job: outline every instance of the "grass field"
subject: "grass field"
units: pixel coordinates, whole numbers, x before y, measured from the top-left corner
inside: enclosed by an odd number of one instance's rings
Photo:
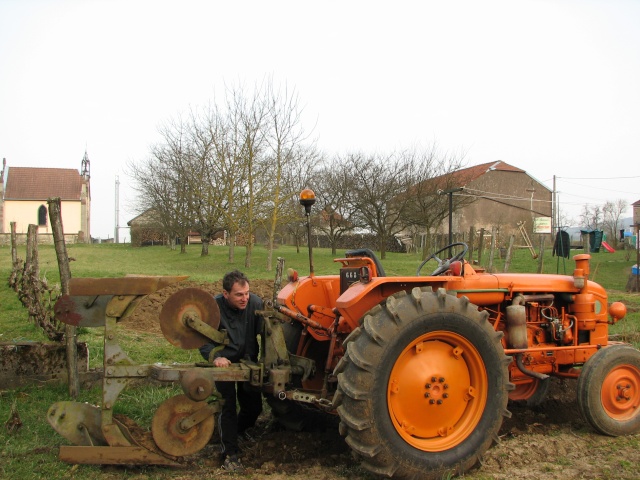
[[[82,466],[80,474],[77,466],[63,464],[57,460],[57,447],[67,442],[52,431],[45,418],[48,407],[56,401],[69,399],[65,386],[45,385],[6,390],[0,387],[0,478],[106,478],[101,467]],[[251,268],[244,268],[244,248],[236,248],[234,265],[228,262],[228,248],[211,246],[209,257],[201,257],[199,245],[188,246],[185,254],[162,247],[134,248],[128,245],[103,244],[99,245],[69,245],[68,252],[73,259],[71,268],[73,277],[116,277],[128,274],[163,275],[189,275],[191,279],[199,281],[217,281],[228,271],[236,268],[244,270],[251,279],[274,279],[274,271],[266,271],[266,250],[260,246],[255,247]],[[629,311],[628,318],[611,328],[612,333],[622,334],[638,346],[640,326],[640,296],[623,292],[635,257],[635,252],[618,251],[612,254],[603,252],[592,255],[591,279],[600,283],[608,290],[611,301],[620,300],[627,304]],[[28,315],[6,283],[11,269],[10,248],[0,246],[0,342],[14,342],[20,340],[46,340],[41,331],[28,322]],[[141,363],[193,362],[200,357],[192,352],[178,349],[157,337],[129,331],[121,331],[121,344],[124,350]],[[125,390],[116,404],[116,412],[126,414],[143,425],[148,425],[155,409],[162,400],[176,394],[176,387],[146,387]],[[416,254],[389,253],[382,263],[387,275],[414,275],[421,258]],[[302,248],[299,253],[292,247],[280,247],[273,255],[285,258],[285,266],[295,268],[303,275],[308,273],[308,251]],[[101,329],[82,328],[78,339],[89,344],[91,366],[100,365],[103,339]],[[55,252],[51,246],[39,246],[40,272],[52,284],[59,281]],[[329,249],[313,249],[314,265],[316,275],[337,273],[338,265],[334,263]],[[527,250],[517,250],[512,261],[510,272],[537,272],[538,260],[532,258]],[[573,261],[553,258],[549,249],[544,256],[544,273],[573,273]],[[145,469],[137,469],[132,473],[122,468],[112,478],[174,478],[170,471],[149,470],[154,474],[145,475]],[[15,433],[9,433],[3,426],[10,417],[13,408],[18,412],[24,425]],[[100,398],[99,388],[81,392],[80,401],[98,403]],[[497,258],[495,265],[497,271],[502,271],[503,261]],[[25,254],[22,248],[18,255],[23,259]],[[488,261],[488,251],[482,257]]]

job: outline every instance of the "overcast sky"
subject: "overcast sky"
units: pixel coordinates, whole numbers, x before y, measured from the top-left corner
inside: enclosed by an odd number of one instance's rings
[[[640,0],[434,1],[284,1],[0,0],[0,157],[7,158],[7,166],[78,168],[86,148],[91,162],[92,237],[114,237],[116,176],[120,182],[120,227],[135,216],[134,197],[124,163],[144,159],[158,136],[158,125],[179,113],[211,102],[224,93],[224,84],[242,82],[249,86],[267,76],[297,91],[309,130],[314,126],[319,148],[328,153],[381,152],[436,143],[442,152],[465,153],[468,166],[500,160],[525,170],[552,189],[554,174],[562,210],[577,219],[584,203],[597,204],[621,198],[631,203],[640,199]],[[129,235],[123,228],[120,239]]]

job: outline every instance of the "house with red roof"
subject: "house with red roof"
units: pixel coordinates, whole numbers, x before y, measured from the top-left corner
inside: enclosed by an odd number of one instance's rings
[[[504,233],[516,233],[519,223],[523,222],[527,231],[531,233],[535,218],[552,218],[552,191],[524,170],[499,160],[470,167],[451,173],[447,181],[449,188],[456,187],[453,196],[454,201],[463,199],[472,201],[465,201],[461,209],[455,209],[453,216],[453,232],[467,232],[472,225],[477,229],[497,227]],[[443,227],[449,221],[445,220]]]
[[[10,222],[16,222],[16,234],[26,234],[29,224],[38,225],[38,235],[52,234],[49,217],[47,199],[60,197],[63,228],[65,236],[72,234],[77,237],[77,241],[89,243],[91,239],[90,232],[90,184],[89,161],[86,151],[81,164],[81,171],[74,169],[58,168],[15,167],[7,165],[4,159],[0,176],[0,233],[11,233]]]

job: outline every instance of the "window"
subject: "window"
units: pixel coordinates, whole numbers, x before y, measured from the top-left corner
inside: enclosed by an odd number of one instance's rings
[[[38,210],[38,225],[41,226],[46,226],[47,224],[47,210],[45,206],[41,205]]]

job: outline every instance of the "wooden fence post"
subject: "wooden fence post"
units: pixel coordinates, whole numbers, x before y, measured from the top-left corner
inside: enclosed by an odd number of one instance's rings
[[[545,237],[544,235],[540,235],[540,247],[538,259],[538,272],[536,273],[542,273],[543,269],[544,246],[545,242]]]
[[[18,263],[17,248],[16,222],[14,221],[15,222],[10,222],[10,226],[11,232],[10,236],[11,240],[11,247],[12,263],[14,267]]]
[[[469,237],[468,244],[469,248],[468,255],[468,260],[470,264],[473,264],[474,242],[474,238],[475,228],[473,225],[470,228],[469,233]]]
[[[485,229],[481,227],[479,239],[478,254],[478,264],[481,265],[484,245],[484,237]]]
[[[69,282],[71,278],[71,273],[69,265],[69,261],[64,240],[64,236],[61,213],[61,202],[59,197],[47,199],[49,210],[49,214],[55,249],[59,267],[61,287],[61,295],[69,295]],[[77,398],[79,391],[79,378],[77,365],[78,361],[76,334],[76,326],[66,324],[65,329],[67,360],[68,382],[69,394],[72,398]]]
[[[512,234],[509,239],[509,242],[507,250],[506,255],[504,266],[504,273],[507,273],[510,267],[510,265],[512,258],[513,251],[513,247],[515,240],[515,235]]]
[[[16,226],[16,222],[10,222],[11,234],[11,246],[12,266],[12,270],[9,281],[9,284],[14,291],[17,291],[19,287],[18,284],[18,278],[20,275],[20,267],[19,265],[20,261],[17,255],[17,245]]]
[[[23,292],[31,291],[33,295],[33,305],[41,305],[41,291],[37,287],[37,283],[40,277],[39,272],[38,245],[38,226],[33,224],[29,224],[27,232],[27,245],[25,267],[22,278]],[[39,324],[37,315],[38,309],[34,308],[29,308],[29,316],[36,326]],[[27,286],[32,285],[32,290]]]
[[[492,273],[494,269],[493,265],[495,252],[496,242],[496,226],[492,227],[491,240],[489,256],[489,263],[487,269],[488,272]]]

